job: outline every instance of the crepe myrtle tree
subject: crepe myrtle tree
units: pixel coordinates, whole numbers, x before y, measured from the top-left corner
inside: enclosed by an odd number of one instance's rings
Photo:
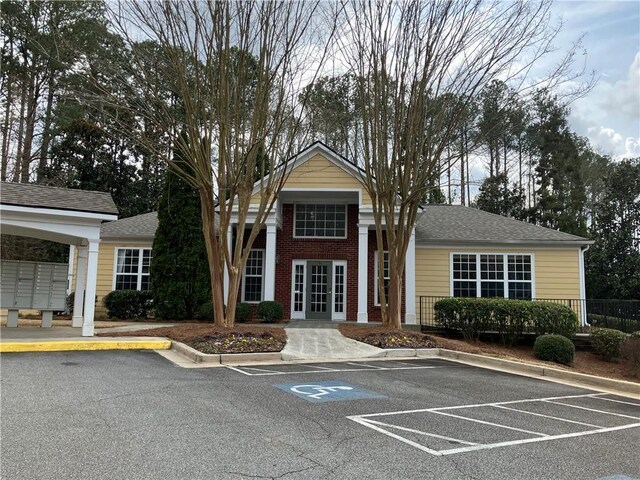
[[[126,104],[142,123],[150,124],[182,152],[183,163],[173,161],[170,150],[159,152],[177,174],[198,191],[201,203],[202,225],[210,271],[215,326],[232,327],[235,320],[235,309],[242,272],[254,240],[263,227],[287,176],[286,159],[290,158],[303,135],[300,118],[305,107],[305,96],[300,97],[299,82],[310,80],[321,64],[335,25],[319,1],[242,1],[210,2],[170,0],[166,1],[122,1],[111,6],[111,27],[124,38],[131,58],[130,68],[119,80],[128,102],[121,102],[116,94],[111,99],[113,104]],[[164,58],[154,66],[153,79],[145,69],[144,51],[136,47],[143,41],[156,43]],[[228,237],[232,223],[236,225],[237,234],[232,249],[228,248]],[[225,269],[229,280],[228,295],[224,296]],[[158,88],[157,75],[162,77],[167,88]],[[101,98],[109,94],[108,88],[101,88]]]
[[[463,127],[471,101],[493,80],[500,79],[517,89],[534,88],[541,83],[552,88],[567,80],[575,80],[583,72],[575,72],[572,66],[579,44],[575,44],[556,64],[556,69],[543,78],[537,74],[537,83],[526,79],[533,65],[553,51],[552,43],[561,26],[552,24],[549,0],[508,2],[473,0],[441,1],[419,1],[350,0],[344,10],[339,50],[349,70],[356,78],[357,122],[362,128],[360,154],[362,169],[361,182],[372,199],[372,210],[377,236],[378,276],[383,279],[385,235],[388,254],[388,285],[378,281],[383,325],[394,328],[401,328],[401,297],[406,254],[421,202],[431,185],[440,165],[449,161],[446,157],[448,148],[457,132]]]

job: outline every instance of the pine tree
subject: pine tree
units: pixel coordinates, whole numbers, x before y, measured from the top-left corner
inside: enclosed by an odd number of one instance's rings
[[[197,309],[211,299],[211,292],[209,271],[202,228],[201,209],[198,192],[172,171],[168,169],[162,195],[160,199],[158,213],[158,226],[153,245],[153,255],[151,265],[151,281],[154,300],[156,318],[167,320],[182,319],[192,319]],[[178,159],[179,152],[174,152]]]

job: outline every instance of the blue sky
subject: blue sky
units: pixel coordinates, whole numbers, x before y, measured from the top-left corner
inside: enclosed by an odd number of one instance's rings
[[[640,157],[640,1],[559,1],[554,4],[553,13],[564,20],[564,27],[555,44],[560,48],[566,48],[584,33],[583,44],[586,50],[586,66],[588,71],[595,70],[599,79],[597,84],[590,93],[572,104],[570,118],[572,129],[581,135],[587,137],[599,152],[617,157]]]

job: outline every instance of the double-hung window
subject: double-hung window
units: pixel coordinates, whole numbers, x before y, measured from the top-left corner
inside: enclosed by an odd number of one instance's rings
[[[389,264],[389,255],[388,251],[384,251],[383,254],[383,279],[382,277],[385,298],[388,298],[389,285],[390,281]],[[379,256],[376,250],[374,260],[374,276],[375,280],[374,285],[374,295],[375,305],[380,305],[379,290],[379,268],[378,270],[379,262]]]
[[[452,296],[457,297],[480,297],[487,298],[494,297],[514,299],[532,299],[534,290],[532,255],[528,254],[462,253],[452,255]]]
[[[145,291],[150,289],[150,275],[151,249],[147,248],[118,248],[116,251],[116,261],[114,279],[114,290],[141,290]]]
[[[346,238],[346,204],[295,204],[295,212],[294,237],[323,238]]]
[[[265,251],[260,249],[252,249],[250,252],[245,266],[242,285],[243,287],[243,293],[242,297],[244,302],[251,303],[259,303],[263,299],[264,283],[263,277],[264,271],[264,261]]]

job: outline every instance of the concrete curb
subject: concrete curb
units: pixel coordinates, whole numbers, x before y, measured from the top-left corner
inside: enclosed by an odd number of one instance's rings
[[[613,390],[640,396],[640,383],[629,382],[563,370],[551,367],[540,365],[529,364],[498,358],[443,349],[438,349],[440,357],[461,362],[466,364],[503,371],[509,373],[522,374],[545,378],[571,382],[582,386],[608,390]]]
[[[205,363],[213,365],[220,364],[227,364],[232,365],[244,363],[261,362],[282,361],[282,352],[241,353],[233,354],[205,354],[181,342],[173,341],[171,346],[171,350],[181,355],[194,363]]]
[[[129,338],[102,340],[70,340],[48,341],[27,341],[5,342],[0,343],[0,353],[54,352],[59,351],[93,351],[116,350],[167,350],[171,348],[171,341],[165,339],[150,337],[142,339]]]

